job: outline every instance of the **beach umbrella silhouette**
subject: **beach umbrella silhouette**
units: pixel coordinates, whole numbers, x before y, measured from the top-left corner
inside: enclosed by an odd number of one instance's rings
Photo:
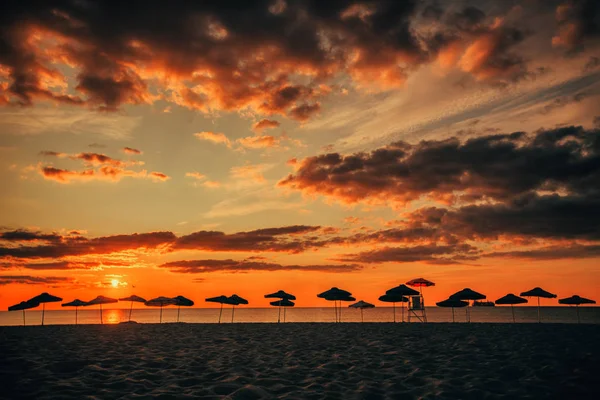
[[[435,304],[439,307],[451,308],[452,310],[452,322],[454,323],[455,321],[454,308],[458,308],[467,307],[469,302],[456,299],[452,299],[450,298]]]
[[[45,292],[28,300],[28,302],[42,304],[42,319],[41,324],[43,327],[44,323],[45,307],[45,303],[55,302],[59,302],[63,300],[62,298],[51,295]]]
[[[85,304],[87,303],[83,301],[78,299],[76,299],[71,302],[65,303],[60,306],[65,307],[75,307],[75,311],[76,311],[75,315],[76,325],[78,324],[78,307],[87,305]]]
[[[284,312],[284,317],[283,322],[285,322],[286,318],[286,307],[293,307],[296,305],[291,300],[287,299],[281,299],[276,301],[270,302],[270,305],[279,307],[280,310],[283,306]],[[279,320],[278,318],[278,322],[279,324]]]
[[[232,316],[231,321],[233,324],[234,318],[235,306],[238,305],[244,305],[249,304],[247,300],[241,297],[236,294],[234,294],[227,299],[229,300],[232,307]]]
[[[579,295],[574,295],[572,296],[567,298],[561,299],[558,300],[559,304],[570,305],[576,305],[578,323],[580,323],[579,306],[579,305],[586,304],[596,304],[596,301],[578,296]]]
[[[535,288],[529,291],[524,292],[520,293],[520,296],[527,297],[537,297],[538,315],[538,322],[541,322],[540,303],[540,298],[555,298],[558,296],[555,294],[553,294],[544,290],[539,287],[535,287]]]
[[[173,298],[175,301],[174,305],[178,305],[177,322],[179,322],[180,316],[180,307],[182,306],[186,307],[190,307],[194,305],[193,301],[180,295]]]
[[[393,322],[396,322],[395,305],[395,303],[399,302],[401,303],[408,302],[408,298],[398,294],[387,294],[380,296],[378,299],[383,302],[393,303]],[[403,314],[403,310],[402,313],[402,320],[404,319]],[[405,307],[402,307],[402,311],[403,309]]]
[[[227,296],[223,295],[219,296],[210,298],[206,298],[205,301],[208,302],[220,303],[220,310],[218,322],[219,324],[221,321],[223,307],[223,304],[226,304],[233,305],[233,304],[229,299]]]
[[[361,315],[361,322],[364,322],[363,313],[363,309],[375,308],[375,305],[371,304],[372,303],[365,302],[362,300],[348,306],[350,308],[355,308],[360,309]]]
[[[39,303],[28,301],[23,301],[19,303],[8,308],[8,311],[22,311],[23,317],[23,322],[24,326],[26,325],[25,312],[25,310],[37,307],[39,306]]]
[[[282,290],[277,291],[277,292],[265,295],[264,297],[267,298],[277,298],[283,300],[296,300],[296,298],[294,295],[287,293]],[[281,305],[278,310],[278,323],[280,322],[281,310]],[[269,304],[273,305],[273,302]],[[285,314],[285,310],[284,308],[284,312]]]
[[[158,307],[160,308],[160,312],[159,323],[162,323],[162,310],[164,306],[174,305],[176,301],[172,298],[161,296],[156,298],[149,300],[144,303],[147,306],[154,307]]]
[[[90,301],[85,303],[84,306],[88,306],[99,305],[100,307],[100,319],[102,325],[103,323],[103,310],[102,305],[104,304],[108,304],[117,303],[118,301],[119,300],[100,295]]]
[[[502,305],[510,305],[513,319],[513,323],[515,322],[514,307],[515,304],[523,304],[528,302],[529,301],[525,299],[517,296],[511,293],[495,301],[495,304]]]
[[[119,301],[129,301],[131,302],[128,319],[128,322],[131,322],[132,309],[133,305],[134,302],[145,303],[146,299],[143,298],[135,295],[131,295],[131,296],[123,298],[120,298]]]
[[[435,283],[432,282],[423,278],[416,278],[406,282],[406,285],[413,287],[420,287],[418,288],[435,286]]]
[[[403,284],[388,290],[386,292],[387,295],[408,296],[417,296],[420,294],[418,291],[414,290]],[[402,314],[402,322],[404,322],[404,304],[403,306],[404,301],[401,302]]]
[[[472,301],[486,299],[486,296],[480,293],[474,291],[469,288],[466,288],[450,296],[450,299],[460,300],[467,301],[474,300]],[[466,306],[466,316],[467,322],[471,322],[469,306]]]
[[[350,292],[340,289],[336,287],[332,287],[332,288],[328,290],[317,295],[317,297],[322,298],[328,301],[334,301],[335,322],[341,322],[341,301],[355,301]],[[338,315],[337,302],[340,301],[340,306],[339,317]]]

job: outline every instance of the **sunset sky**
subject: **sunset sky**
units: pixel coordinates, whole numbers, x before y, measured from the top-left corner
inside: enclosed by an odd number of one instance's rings
[[[256,307],[269,306],[264,294],[283,289],[298,296],[297,306],[327,306],[316,294],[336,285],[358,298],[373,302],[389,288],[421,276],[437,283],[425,296],[430,305],[467,286],[494,299],[540,286],[563,297],[577,294],[600,301],[600,4],[596,1],[407,1],[385,0],[359,1],[276,0],[260,1],[133,1],[51,0],[5,2],[0,22],[0,310],[45,291],[69,300],[136,295],[147,297],[185,295],[202,307],[214,307],[203,298],[238,293]]]

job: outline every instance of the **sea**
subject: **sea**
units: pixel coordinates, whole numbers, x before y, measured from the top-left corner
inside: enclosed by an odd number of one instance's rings
[[[542,323],[578,323],[577,310],[580,323],[600,324],[600,307],[563,307],[540,307]],[[77,324],[116,324],[129,321],[129,309],[104,309],[101,314],[98,308],[79,308],[77,314]],[[233,323],[267,323],[284,322],[284,311],[280,316],[278,308],[252,308],[243,306],[234,308]],[[285,322],[301,323],[316,322],[326,323],[335,322],[335,312],[333,307],[322,308],[289,308],[285,310]],[[510,307],[469,307],[470,321],[474,323],[505,323],[514,322]],[[163,308],[161,317],[159,308],[133,308],[130,320],[140,323],[160,323],[177,323],[178,309],[173,307]],[[179,309],[179,322],[190,323],[218,323],[220,308],[184,308]],[[74,309],[64,310],[45,310],[44,325],[64,325],[75,324],[76,313]],[[394,321],[394,309],[389,306],[363,310],[362,321],[367,322],[385,323]],[[426,307],[427,322],[436,323],[453,322],[452,308]],[[538,307],[521,306],[514,308],[515,323],[538,323]],[[0,311],[0,326],[16,326],[24,324],[22,311]],[[341,322],[361,322],[361,311],[342,307]],[[25,325],[41,325],[42,310],[35,309],[25,311]],[[220,323],[232,323],[232,307],[223,307]],[[466,322],[466,308],[454,309],[454,323]],[[395,322],[402,322],[402,312],[400,308],[395,308]],[[411,315],[410,322],[421,322],[416,316]],[[404,322],[409,322],[408,313],[405,308],[404,313]]]

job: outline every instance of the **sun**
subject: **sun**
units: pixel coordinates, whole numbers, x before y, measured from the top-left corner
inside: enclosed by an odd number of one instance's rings
[[[119,285],[119,280],[117,279],[112,279],[111,282],[112,287],[117,288]]]

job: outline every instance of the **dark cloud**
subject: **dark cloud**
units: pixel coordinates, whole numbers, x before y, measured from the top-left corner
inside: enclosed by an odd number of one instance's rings
[[[566,259],[596,258],[600,256],[600,245],[581,245],[575,244],[573,245],[551,246],[535,249],[518,251],[496,252],[486,254],[486,257],[508,258],[521,259],[545,260]]]
[[[121,150],[126,154],[134,155],[138,155],[142,154],[142,151],[134,148],[129,147],[125,147]]]
[[[49,99],[74,104],[86,104],[102,110],[115,110],[124,104],[149,103],[157,97],[192,108],[233,110],[251,107],[267,115],[286,114],[301,121],[318,111],[317,99],[328,91],[319,89],[322,82],[344,71],[360,82],[398,83],[404,79],[406,70],[419,64],[427,58],[409,24],[417,1],[372,0],[362,4],[349,1],[319,2],[308,0],[286,3],[286,7],[275,7],[272,0],[239,1],[234,3],[217,1],[133,1],[120,4],[109,2],[68,2],[56,0],[41,2],[32,0],[7,4],[0,19],[0,63],[7,72],[8,87],[0,95],[3,101],[29,105],[37,99]],[[73,96],[54,90],[65,81],[59,64],[67,64],[75,69],[77,82]],[[151,84],[157,87],[157,91],[148,90]]]
[[[591,41],[597,41],[600,37],[600,3],[595,0],[568,0],[559,5],[556,9],[556,20],[558,25],[558,29],[556,34],[552,40],[553,45],[565,47],[571,52],[580,51]]]
[[[49,241],[56,241],[60,240],[63,236],[56,234],[45,234],[37,231],[19,230],[14,230],[12,231],[7,231],[0,233],[0,240],[9,241],[34,241],[38,240]]]
[[[422,262],[436,264],[446,264],[461,263],[468,260],[475,260],[479,258],[480,252],[476,247],[466,244],[450,245],[452,246],[432,244],[428,245],[405,247],[387,247],[363,252],[355,254],[347,254],[340,257],[340,261],[345,261],[367,263],[379,263],[390,262],[399,263]]]
[[[447,68],[455,66],[472,75],[478,80],[503,85],[531,76],[525,58],[515,49],[531,34],[525,27],[505,19],[503,14],[495,15],[488,15],[479,8],[472,6],[467,6],[456,12],[445,12],[438,6],[425,7],[423,17],[436,20],[433,31],[429,30],[424,39],[427,47],[431,53],[443,67]]]
[[[0,257],[13,257],[19,259],[57,258],[90,254],[107,254],[127,250],[142,249],[162,249],[166,251],[187,249],[191,250],[249,252],[260,252],[264,251],[298,253],[308,249],[322,247],[334,242],[333,239],[324,239],[316,235],[306,236],[312,233],[317,233],[322,227],[314,226],[294,225],[227,234],[223,232],[213,231],[201,231],[178,237],[171,232],[158,232],[127,234],[92,238],[71,235],[65,236],[23,230],[9,231],[0,233]],[[43,269],[86,268],[97,265],[61,260],[57,262],[31,264],[23,267]],[[31,242],[40,240],[47,243],[40,244]]]
[[[505,201],[536,191],[564,192],[570,195],[595,196],[600,194],[600,130],[586,130],[581,127],[566,127],[561,129],[540,131],[532,135],[520,132],[479,137],[462,142],[455,138],[444,140],[424,141],[414,145],[401,141],[371,152],[346,155],[334,153],[306,158],[297,165],[297,171],[279,182],[279,186],[288,187],[310,193],[317,193],[349,203],[367,200],[404,203],[424,198],[447,202],[484,200]]]
[[[253,130],[257,132],[261,132],[265,130],[270,129],[276,128],[280,126],[279,122],[275,120],[266,119],[262,119],[253,125]]]
[[[41,277],[25,275],[0,275],[0,286],[4,285],[17,284],[37,285],[38,284],[51,285],[64,284],[68,283],[73,282],[73,279],[68,277]]]
[[[35,245],[4,246],[0,245],[0,257],[28,258],[32,259],[41,258],[59,258],[67,256],[72,256],[90,254],[107,254],[120,251],[144,248],[147,249],[154,249],[172,243],[176,238],[174,234],[170,232],[153,232],[148,233],[125,235],[118,235],[94,238],[89,239],[80,236],[72,237],[61,237],[58,241],[47,244]]]
[[[178,238],[173,247],[175,249],[191,249],[211,251],[236,251],[259,252],[264,251],[297,253],[302,252],[310,248],[321,247],[326,243],[319,240],[306,239],[294,236],[312,232],[321,228],[317,226],[290,226],[288,227],[260,229],[252,231],[231,234],[215,231],[200,231]]]
[[[84,270],[89,269],[96,268],[102,265],[102,263],[95,261],[64,261],[59,261],[40,263],[31,263],[21,264],[17,266],[28,269],[37,270]]]
[[[335,264],[313,265],[284,265],[276,263],[271,263],[263,261],[256,261],[244,260],[238,261],[230,259],[224,260],[206,259],[208,260],[186,260],[170,262],[160,265],[160,267],[169,269],[170,271],[178,273],[188,273],[192,274],[218,272],[228,272],[232,273],[241,272],[270,271],[296,271],[337,273],[354,272],[362,269],[362,267],[356,264]]]
[[[584,72],[589,72],[594,70],[599,67],[600,67],[600,57],[595,57],[593,56],[589,58],[584,67]]]
[[[464,206],[454,210],[440,209],[428,209],[423,215],[433,213],[441,215],[439,222],[430,224],[430,226],[463,238],[495,238],[503,235],[524,236],[537,238],[558,239],[573,239],[600,240],[600,216],[597,211],[600,206],[600,198],[575,197],[554,195],[542,196],[532,194],[517,198],[505,204],[488,204]]]

